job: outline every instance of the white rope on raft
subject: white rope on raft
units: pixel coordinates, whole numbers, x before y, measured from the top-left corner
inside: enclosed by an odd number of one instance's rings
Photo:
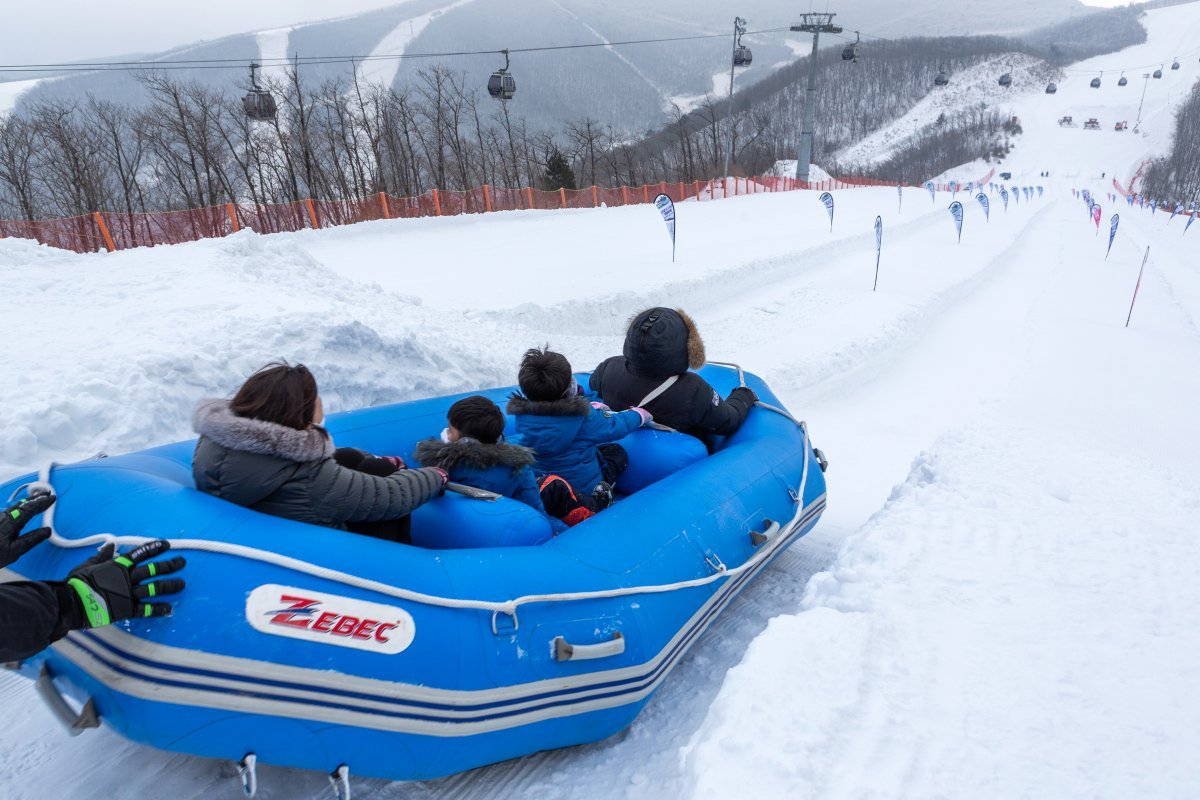
[[[763,548],[739,567],[728,568],[718,561],[715,572],[707,576],[673,583],[568,593],[552,593],[527,595],[504,601],[492,601],[441,597],[372,580],[277,553],[234,543],[200,539],[169,539],[172,550],[209,552],[236,556],[265,563],[404,600],[447,608],[472,609],[513,615],[520,606],[536,603],[577,601],[669,592],[706,585],[725,578],[731,578],[751,569],[770,554],[772,548]],[[120,547],[136,547],[153,540],[149,537],[125,536],[103,533],[77,539],[62,536],[54,528],[54,505],[43,513],[43,524],[51,528],[50,541],[57,546],[68,549],[94,547],[110,543]],[[26,488],[52,491],[51,470],[55,465],[51,462],[40,472],[38,481]],[[807,480],[809,458],[805,457],[799,495],[802,499]],[[788,526],[797,524],[812,504],[799,508]]]
[[[210,552],[241,557],[412,602],[448,608],[480,610],[514,616],[519,606],[537,603],[578,601],[670,592],[707,585],[718,580],[735,577],[753,568],[772,553],[775,548],[763,547],[739,567],[728,568],[718,559],[712,575],[672,583],[579,592],[524,595],[511,600],[495,601],[441,597],[372,580],[277,553],[234,543],[200,539],[169,539],[172,550]],[[77,539],[61,536],[53,526],[57,502],[43,513],[43,524],[51,529],[50,541],[57,546],[68,549],[100,546],[111,543],[117,546],[139,546],[153,540],[149,537],[125,536],[103,533]],[[798,490],[799,508],[787,527],[797,524],[812,506],[803,504],[809,470],[808,430],[805,423],[796,420],[784,410],[759,402],[763,408],[780,414],[796,423],[802,432],[802,452],[804,456],[800,486]],[[38,481],[17,489],[14,496],[22,489],[53,491],[52,471],[56,464],[50,461],[39,473]],[[745,385],[743,372],[737,365],[709,362],[737,369],[740,383]]]

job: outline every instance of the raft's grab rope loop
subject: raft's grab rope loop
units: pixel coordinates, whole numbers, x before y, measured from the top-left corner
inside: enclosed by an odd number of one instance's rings
[[[578,592],[527,595],[504,601],[492,601],[441,597],[383,583],[280,554],[233,543],[199,539],[170,539],[172,550],[190,550],[231,555],[270,564],[343,584],[418,603],[449,608],[482,610],[514,616],[520,606],[537,603],[577,601],[669,592],[706,585],[725,578],[730,578],[752,569],[760,562],[770,556],[775,548],[761,548],[739,567],[727,568],[718,558],[714,573],[699,578],[663,584]],[[95,546],[111,543],[117,546],[138,546],[153,540],[149,537],[125,536],[103,533],[79,539],[71,539],[60,535],[54,528],[54,514],[57,504],[43,512],[43,524],[51,529],[50,541],[57,546],[68,549]],[[802,431],[804,460],[798,495],[798,509],[787,527],[797,524],[809,508],[803,502],[809,470],[808,433],[805,422],[796,422]],[[23,489],[31,490],[42,489],[53,492],[52,469],[57,465],[52,461],[42,469],[36,482],[17,488],[13,493],[13,498]],[[764,406],[794,420],[787,412],[768,406]]]

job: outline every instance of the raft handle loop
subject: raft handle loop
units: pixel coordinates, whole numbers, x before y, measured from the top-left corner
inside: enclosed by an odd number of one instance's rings
[[[329,774],[329,780],[334,792],[336,800],[351,800],[351,789],[349,779],[349,766],[342,764]]]
[[[780,524],[769,519],[764,520],[765,529],[763,532],[751,531],[749,535],[751,542],[755,547],[759,547],[769,541],[779,533],[780,529]]]
[[[779,407],[757,400],[755,405],[764,409],[783,416],[804,429],[807,438],[807,429],[805,423],[796,419],[787,411]],[[708,361],[707,364],[717,366],[733,369],[737,371],[740,387],[746,387],[745,377],[743,369],[738,364],[726,362]]]
[[[248,798],[254,798],[257,791],[257,783],[256,766],[257,758],[255,754],[251,752],[246,754],[243,758],[237,765],[238,776],[241,780],[243,795]]]
[[[707,364],[729,368],[735,370],[737,373],[740,387],[746,387],[745,375],[743,369],[738,364],[729,362],[706,361]]]
[[[574,645],[570,643],[562,636],[556,637],[553,642],[554,657],[556,661],[576,661],[598,659],[622,654],[625,650],[625,639],[620,631],[616,631],[610,641],[589,645]]]
[[[36,684],[36,690],[52,713],[67,730],[70,736],[77,736],[85,730],[99,727],[100,722],[93,698],[89,697],[81,710],[77,713],[71,708],[54,682],[54,677],[48,663],[43,662]]]
[[[510,635],[516,633],[519,628],[519,622],[515,608],[509,609],[497,609],[493,611],[491,621],[491,627],[494,635]],[[498,622],[500,614],[504,614],[506,618],[511,618],[511,625],[506,624],[501,624]]]
[[[715,573],[720,574],[726,572],[727,568],[716,553],[711,553],[705,556],[705,560],[714,571]]]

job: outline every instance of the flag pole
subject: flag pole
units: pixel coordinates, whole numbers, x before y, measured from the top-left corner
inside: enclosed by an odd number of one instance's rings
[[[1148,246],[1141,266],[1132,299],[1130,308],[1125,327],[1128,328],[1130,324],[1132,313],[1144,271],[1145,266],[1148,260],[1150,249],[1150,247]]]

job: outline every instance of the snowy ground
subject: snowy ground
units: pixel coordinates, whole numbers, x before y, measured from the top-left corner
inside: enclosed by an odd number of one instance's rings
[[[197,398],[229,392],[248,371],[275,357],[302,359],[314,368],[331,411],[512,381],[522,350],[548,340],[583,370],[618,350],[624,319],[646,304],[676,303],[696,315],[713,359],[738,361],[766,378],[830,457],[830,506],[820,526],[738,599],[625,733],[599,744],[535,755],[426,784],[355,781],[356,795],[378,798],[671,797],[850,797],[1190,797],[1199,793],[1200,601],[1200,453],[1195,398],[1200,392],[1200,274],[1196,269],[1197,226],[1126,208],[1111,258],[1070,188],[1109,189],[1098,172],[1134,166],[1155,142],[1027,125],[1009,166],[1060,165],[1044,199],[993,208],[990,222],[967,200],[962,244],[956,243],[946,195],[908,189],[900,212],[894,187],[837,192],[834,230],[814,192],[758,195],[680,206],[677,263],[654,209],[641,207],[397,221],[266,237],[247,232],[219,241],[81,257],[10,240],[0,241],[10,379],[0,389],[3,475],[104,450],[120,452],[188,436],[187,419]],[[136,747],[105,730],[68,739],[22,680],[1,676],[0,787],[5,798],[237,797],[237,783],[218,763]],[[261,768],[260,798],[326,797],[329,785],[320,773]],[[1200,4],[1150,12],[1151,36],[1200,25]],[[1123,325],[1145,247],[1152,253],[1130,328]],[[873,292],[876,214],[885,224],[878,290]],[[1165,97],[1154,125],[1170,119]]]

